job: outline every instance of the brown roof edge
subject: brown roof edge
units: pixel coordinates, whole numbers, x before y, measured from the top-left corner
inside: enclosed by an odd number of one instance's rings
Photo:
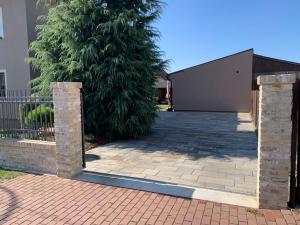
[[[166,80],[170,79],[168,77],[168,73],[167,72],[163,70],[159,75],[160,77]]]
[[[252,56],[259,58],[267,59],[273,61],[285,63],[290,64],[296,65],[300,65],[300,63],[290,61],[274,58],[265,56],[256,54],[255,54]]]
[[[173,73],[168,74],[169,77],[176,74],[180,72],[182,72],[186,70],[192,69],[196,67],[204,65],[210,63],[217,61],[222,60],[226,58],[241,54],[246,52],[250,51],[254,52],[254,49],[252,48],[250,49],[249,49],[239,52],[223,57],[207,62],[203,63],[190,67],[188,67],[188,68],[173,72]]]

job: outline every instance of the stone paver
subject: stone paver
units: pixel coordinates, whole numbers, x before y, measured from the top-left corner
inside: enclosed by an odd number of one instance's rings
[[[101,185],[49,176],[26,175],[0,184],[0,224],[32,224],[53,224],[104,225],[108,224],[133,225],[164,225],[178,224],[191,225],[227,225],[232,224],[247,225],[277,225],[300,224],[300,216],[299,211],[281,210],[258,210],[230,205],[216,203],[200,200],[181,198],[134,190]]]
[[[256,191],[257,157],[257,137],[252,124],[250,115],[246,113],[177,112],[160,112],[155,126],[151,135],[140,139],[114,142],[110,143],[87,152],[87,166],[86,170],[96,172],[150,179],[151,180],[163,181],[177,184],[240,193],[244,193],[254,195]]]

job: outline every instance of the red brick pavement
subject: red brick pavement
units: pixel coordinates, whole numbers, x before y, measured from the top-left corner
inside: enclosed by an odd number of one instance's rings
[[[0,224],[86,224],[130,224],[128,225],[141,224],[175,224],[194,225],[198,224],[209,225],[275,225],[300,224],[300,212],[286,210],[278,211],[249,209],[241,207],[198,200],[187,199],[140,191],[94,184],[78,181],[63,179],[52,176],[25,175],[0,184]]]

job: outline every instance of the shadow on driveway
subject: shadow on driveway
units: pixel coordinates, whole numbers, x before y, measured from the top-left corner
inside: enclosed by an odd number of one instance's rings
[[[186,155],[190,158],[196,160],[203,157],[223,158],[238,157],[245,157],[251,159],[257,159],[257,136],[249,114],[245,113],[232,113],[210,112],[159,112],[157,121],[150,135],[148,136],[133,140],[127,140],[112,142],[102,147],[112,150],[122,149],[143,151],[146,153],[157,152],[168,152],[177,154]]]
[[[13,216],[14,212],[19,206],[19,201],[17,195],[12,191],[8,188],[3,186],[0,184],[1,202],[0,204],[5,204],[6,208],[4,212],[0,213],[0,220],[2,221],[7,219],[12,216]],[[1,221],[0,223],[1,225]]]

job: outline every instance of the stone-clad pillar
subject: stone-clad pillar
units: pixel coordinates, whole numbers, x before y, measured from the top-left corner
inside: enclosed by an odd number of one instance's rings
[[[82,87],[82,83],[68,82],[58,82],[53,84],[53,91],[54,113],[55,130],[56,150],[57,176],[67,178],[72,178],[80,173],[82,169],[82,151],[81,116],[80,90]]]
[[[289,182],[290,166],[291,146],[292,124],[291,116],[292,110],[293,88],[293,84],[296,80],[296,76],[291,74],[285,74],[281,75],[268,75],[258,77],[258,85],[260,85],[258,135],[258,186],[257,193],[259,208],[278,209],[287,207],[287,203],[289,199]]]

